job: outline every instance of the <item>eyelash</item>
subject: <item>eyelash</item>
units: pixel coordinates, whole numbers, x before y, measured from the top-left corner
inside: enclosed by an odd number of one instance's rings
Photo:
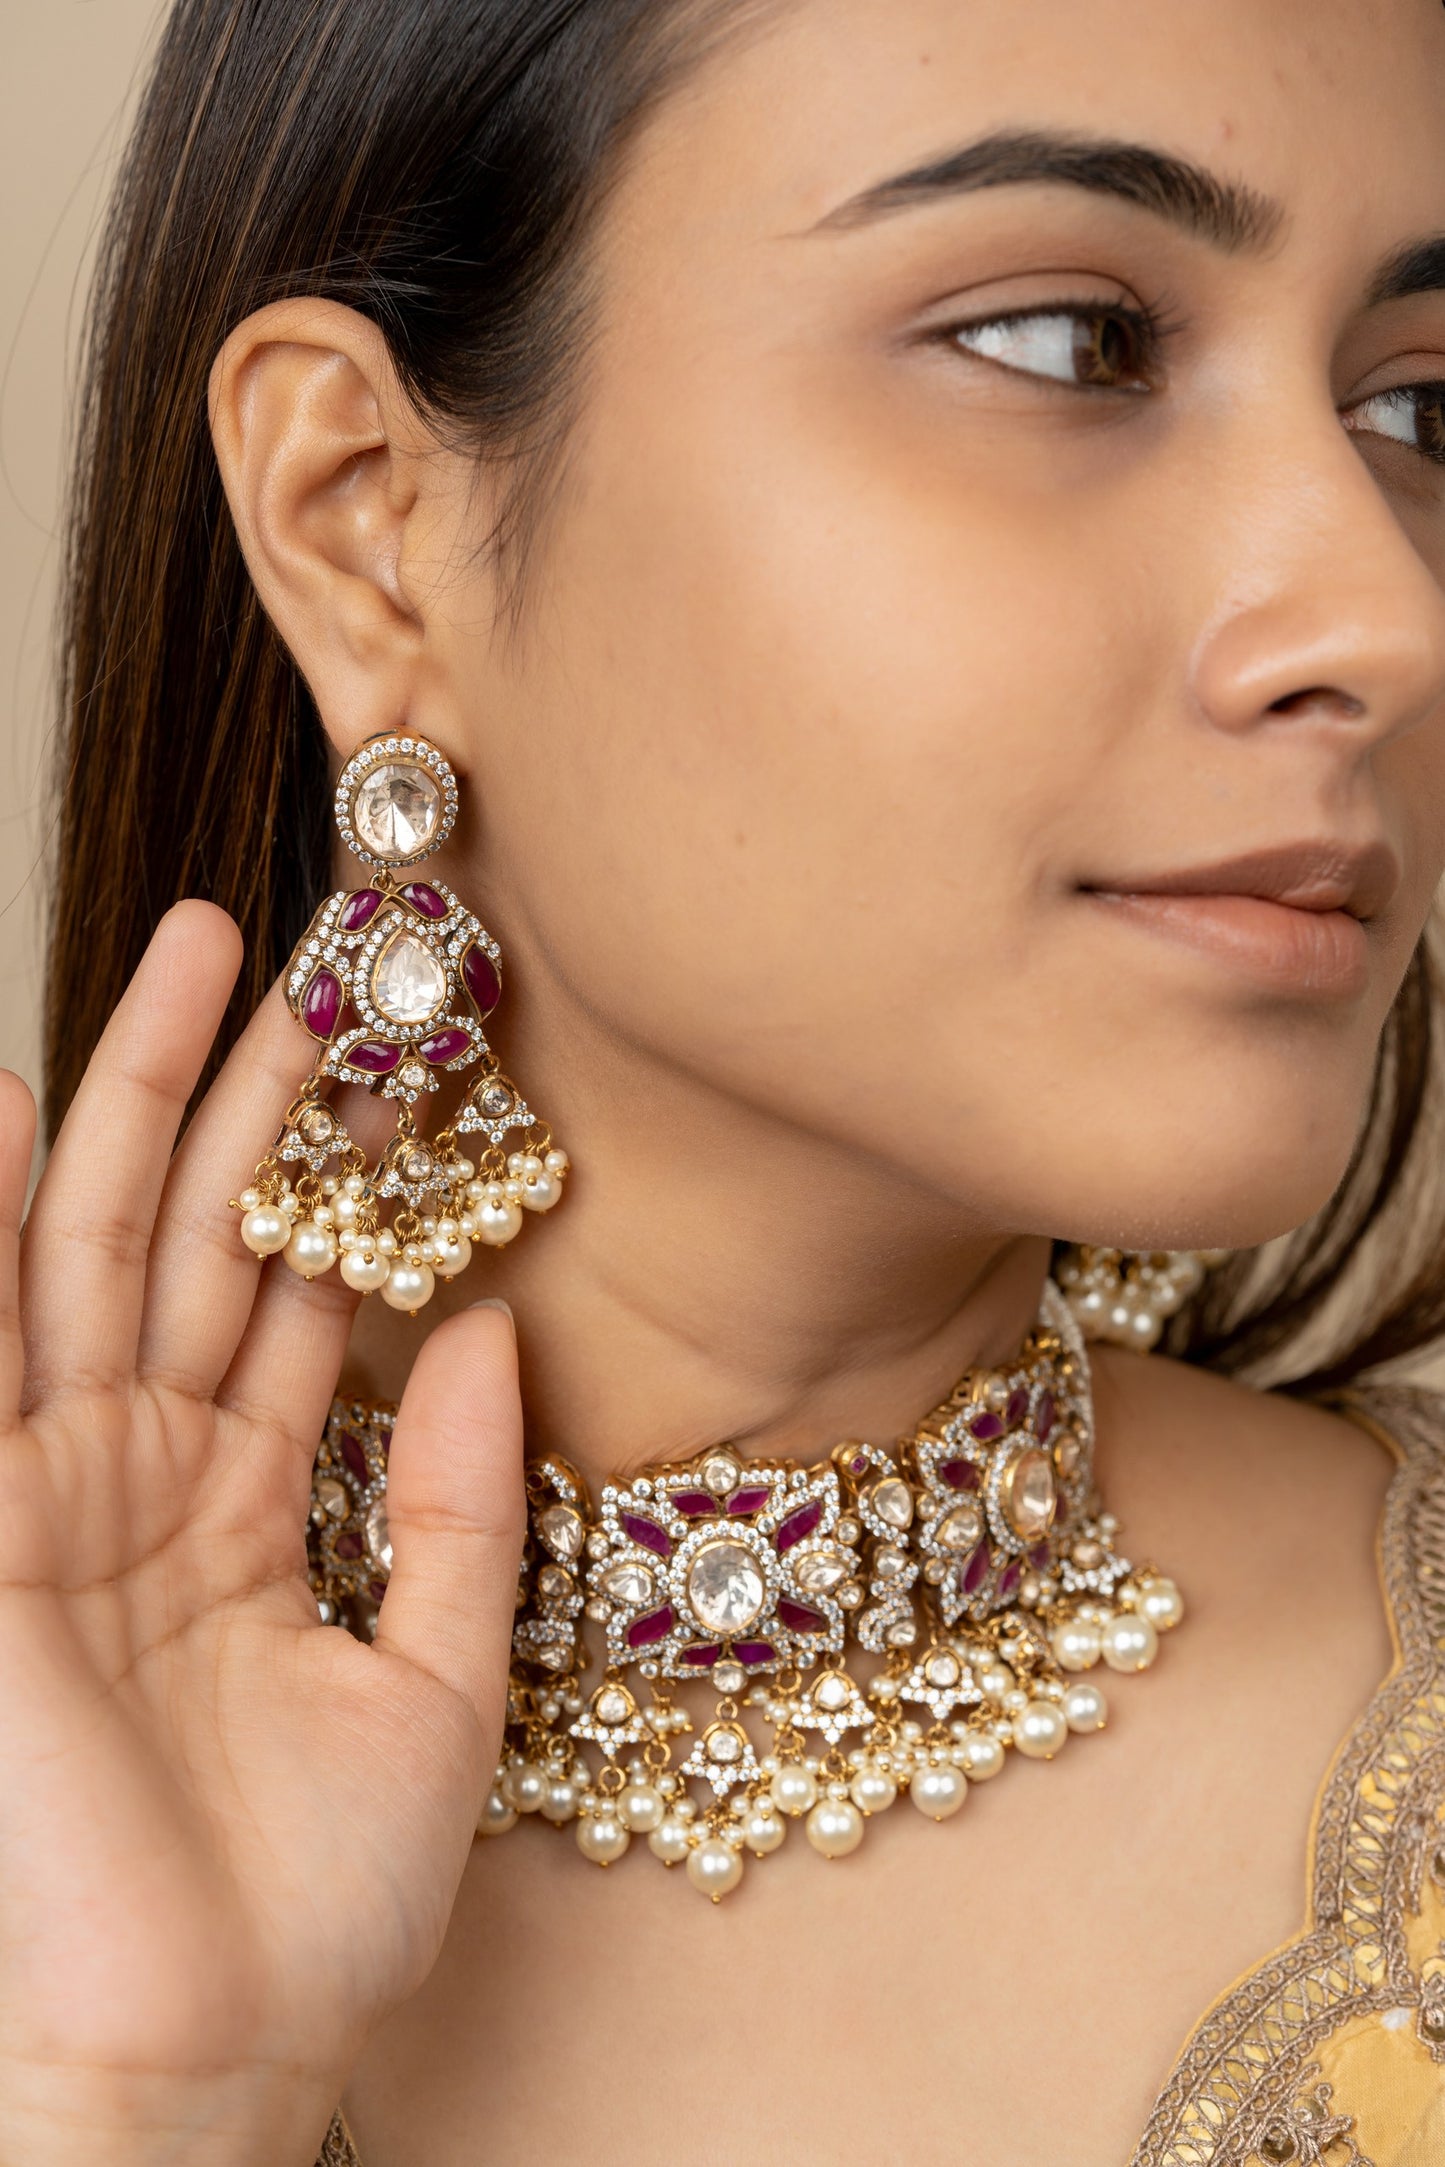
[[[973,357],[1031,380],[1063,389],[1129,394],[1151,388],[1165,345],[1181,324],[1148,307],[1121,303],[1060,301],[941,326],[938,336]],[[1115,384],[1085,380],[1072,385],[1046,371],[1027,369],[961,345],[961,336],[1029,322],[1039,322],[1069,318],[1078,326],[1124,323],[1135,343],[1133,381]],[[1445,381],[1431,380],[1396,386],[1370,395],[1346,411],[1345,426],[1361,434],[1385,435],[1392,441],[1405,441],[1389,432],[1361,429],[1347,419],[1348,414],[1375,403],[1394,405],[1429,396],[1438,407],[1431,432],[1437,440],[1437,449],[1418,443],[1405,444],[1420,457],[1445,468]],[[1081,349],[1085,357],[1091,352],[1101,367],[1106,365],[1107,351],[1097,340]]]

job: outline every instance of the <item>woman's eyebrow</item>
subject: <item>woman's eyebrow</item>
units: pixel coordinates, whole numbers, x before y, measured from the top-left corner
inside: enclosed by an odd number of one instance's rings
[[[1146,144],[1076,132],[1031,130],[995,132],[874,184],[836,206],[805,231],[809,234],[853,229],[908,208],[991,187],[1052,182],[1113,196],[1144,208],[1231,253],[1262,253],[1279,232],[1285,217],[1283,204],[1242,183],[1224,178],[1195,163]]]

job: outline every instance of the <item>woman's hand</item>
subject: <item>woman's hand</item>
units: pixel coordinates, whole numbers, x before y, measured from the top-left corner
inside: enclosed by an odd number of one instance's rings
[[[357,1301],[333,1275],[310,1285],[247,1254],[226,1200],[246,1184],[306,1061],[306,1044],[275,993],[257,1016],[171,1158],[178,1122],[220,1020],[239,959],[235,928],[211,906],[190,902],[168,914],[97,1050],[20,1231],[35,1112],[23,1083],[0,1071],[0,2159],[41,2167],[64,2161],[309,2164],[345,2075],[370,2027],[423,1980],[438,1951],[498,1749],[522,1528],[521,1429],[513,1336],[505,1314],[487,1307],[443,1325],[420,1353],[394,1433],[387,1495],[394,1566],[374,1646],[319,1623],[304,1559],[310,1472]]]

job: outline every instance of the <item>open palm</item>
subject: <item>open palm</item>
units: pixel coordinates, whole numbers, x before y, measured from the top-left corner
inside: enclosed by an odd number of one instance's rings
[[[370,2027],[423,1979],[439,1948],[500,1737],[523,1510],[515,1349],[506,1315],[485,1307],[442,1326],[420,1354],[394,1433],[387,1495],[394,1566],[374,1645],[322,1626],[307,1583],[304,1535],[311,1470],[357,1298],[332,1279],[309,1285],[245,1252],[228,1209],[292,1091],[305,1041],[273,994],[170,1157],[181,1114],[223,1009],[238,958],[235,928],[207,905],[172,911],[113,1018],[51,1156],[23,1234],[20,1225],[34,1113],[23,1084],[0,1071],[0,2092],[12,2130],[69,2098],[98,2135],[106,2114],[196,2119],[175,2157],[309,2159],[317,2124]],[[233,2154],[202,2125],[253,2133]]]

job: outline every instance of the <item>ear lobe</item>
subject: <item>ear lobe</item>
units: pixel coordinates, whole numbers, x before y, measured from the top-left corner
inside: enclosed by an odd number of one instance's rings
[[[361,313],[321,299],[293,299],[272,304],[247,317],[229,336],[211,371],[208,406],[214,447],[238,537],[262,604],[306,678],[324,718],[342,723],[336,737],[343,750],[376,731],[392,727],[408,712],[423,634],[421,614],[399,579],[407,524],[417,513],[425,448],[435,450],[398,384],[382,334]]]

